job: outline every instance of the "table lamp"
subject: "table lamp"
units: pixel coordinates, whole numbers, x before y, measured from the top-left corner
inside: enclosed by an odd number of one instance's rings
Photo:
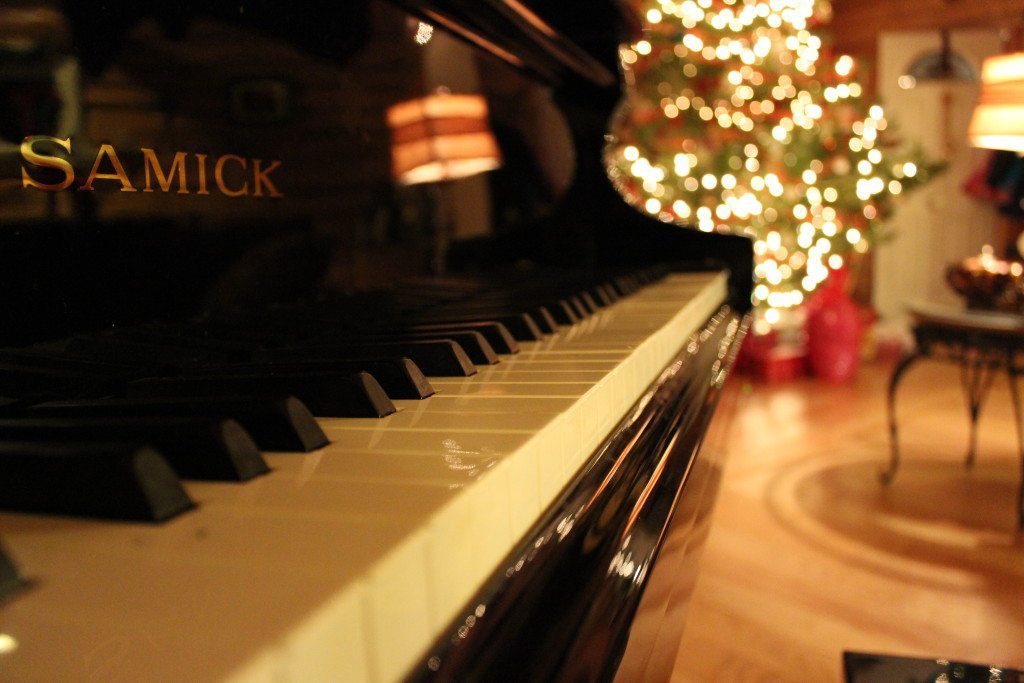
[[[972,146],[1024,153],[1024,52],[1018,51],[991,57],[984,60],[982,68],[982,81],[981,94],[969,125],[968,136]]]
[[[443,273],[446,252],[452,229],[452,220],[446,209],[442,188],[455,181],[498,168],[501,164],[500,150],[489,125],[487,102],[482,95],[440,92],[398,103],[387,109],[386,118],[391,134],[392,178],[401,185],[430,185],[435,211],[433,270],[438,274]]]
[[[392,176],[399,184],[408,185],[456,180],[498,168],[502,162],[497,143],[489,127],[487,103],[482,95],[438,93],[398,103],[388,108],[386,116],[392,136]]]

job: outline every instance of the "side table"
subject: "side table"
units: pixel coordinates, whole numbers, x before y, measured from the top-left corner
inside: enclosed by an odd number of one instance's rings
[[[1019,453],[1021,458],[1021,480],[1019,492],[1018,527],[1024,531],[1024,424],[1022,420],[1022,402],[1017,380],[1024,372],[1024,316],[1018,315],[965,310],[957,307],[928,303],[914,303],[907,307],[912,317],[916,348],[903,356],[894,369],[888,388],[888,412],[891,448],[890,463],[879,475],[883,485],[891,482],[899,466],[899,451],[895,401],[898,384],[908,369],[922,358],[940,359],[958,364],[970,420],[970,432],[965,464],[971,468],[976,456],[977,424],[981,409],[997,373],[1006,371],[1014,412]]]

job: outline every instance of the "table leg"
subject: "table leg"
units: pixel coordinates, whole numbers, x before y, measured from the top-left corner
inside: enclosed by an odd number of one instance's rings
[[[1013,405],[1016,424],[1016,430],[1018,441],[1018,451],[1021,462],[1021,478],[1019,486],[1018,529],[1024,530],[1024,423],[1022,423],[1022,403],[1017,382],[1017,372],[1014,371],[1012,363],[1008,363],[1007,371]]]
[[[897,386],[902,377],[909,367],[924,355],[920,351],[916,350],[904,355],[897,364],[890,379],[887,398],[890,440],[890,462],[888,468],[881,470],[878,475],[882,484],[890,484],[899,466],[899,457],[898,434],[895,399]]]
[[[976,456],[977,438],[977,426],[982,406],[993,382],[997,370],[984,358],[969,359],[965,358],[960,364],[961,372],[961,381],[968,409],[970,421],[969,442],[964,464],[968,469],[973,466]]]

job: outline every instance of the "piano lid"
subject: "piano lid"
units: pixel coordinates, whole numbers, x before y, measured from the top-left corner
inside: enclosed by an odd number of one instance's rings
[[[596,86],[607,87],[615,84],[614,69],[610,69],[573,42],[550,21],[546,12],[517,0],[396,0],[398,4],[427,21],[443,26],[469,42],[517,67],[530,71],[554,84],[562,83],[567,77],[582,78]],[[578,12],[585,9],[578,4],[573,8]]]
[[[20,0],[0,10],[0,345],[21,344],[116,325],[257,307],[335,292],[379,288],[401,277],[437,273],[456,261],[469,267],[552,261],[588,264],[610,258],[638,262],[668,253],[699,257],[709,252],[703,237],[686,237],[695,244],[668,250],[655,238],[640,259],[634,253],[651,235],[685,232],[641,216],[626,207],[607,182],[600,155],[609,114],[619,96],[616,45],[634,29],[620,0],[568,4],[541,0],[364,0],[332,4],[313,13],[279,2],[211,0],[153,4],[119,0],[96,3]]]
[[[603,35],[616,35],[626,27],[631,34],[640,31],[633,14],[622,0],[582,3],[550,3],[538,0],[392,0],[394,4],[425,21],[441,27],[514,66],[555,84],[575,77],[602,87],[615,85],[614,70],[574,42],[570,32],[586,27],[593,34],[595,20],[599,21]],[[126,0],[103,3],[98,13],[93,7],[67,7],[74,40],[85,63],[94,69],[101,68],[114,55],[125,33],[140,19],[152,18],[170,34],[182,35],[195,20],[205,16],[248,27],[327,59],[344,60],[365,33],[367,10],[371,3],[366,0],[324,6],[315,12],[300,13],[281,3],[224,1],[188,2],[150,6]]]

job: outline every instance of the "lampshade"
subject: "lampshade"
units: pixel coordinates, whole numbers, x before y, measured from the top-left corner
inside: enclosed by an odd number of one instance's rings
[[[1024,51],[990,57],[983,62],[981,95],[972,117],[968,131],[968,136],[972,145],[984,148],[1024,152]]]
[[[500,151],[488,124],[487,103],[481,95],[433,94],[425,97],[398,103],[388,108],[386,116],[392,135],[392,175],[397,182],[405,185],[458,179],[495,169],[501,164]]]

